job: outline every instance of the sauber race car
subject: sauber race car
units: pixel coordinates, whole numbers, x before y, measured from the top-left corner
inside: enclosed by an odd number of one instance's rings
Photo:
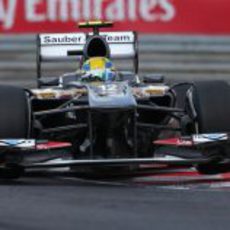
[[[164,83],[163,77],[154,75],[139,77],[138,72],[138,40],[136,32],[102,32],[99,28],[112,26],[111,22],[96,22],[79,23],[79,28],[91,28],[93,32],[62,34],[40,34],[37,38],[37,89],[25,89],[9,86],[0,86],[0,105],[1,109],[0,122],[0,176],[7,178],[19,177],[23,172],[29,170],[67,167],[71,170],[77,170],[81,168],[106,168],[116,170],[127,168],[134,170],[145,164],[177,165],[194,166],[201,172],[217,172],[219,167],[225,165],[226,171],[229,160],[229,153],[230,109],[226,102],[230,99],[230,87],[225,81],[187,82],[169,86]],[[44,62],[68,61],[73,60],[80,62],[80,67],[77,71],[53,78],[44,77],[42,69]],[[129,58],[133,63],[133,71],[119,71],[114,64],[114,60],[120,60],[126,62]]]

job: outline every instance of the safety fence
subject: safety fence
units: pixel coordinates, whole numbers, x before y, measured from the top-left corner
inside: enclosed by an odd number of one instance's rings
[[[165,75],[167,79],[182,80],[191,80],[204,78],[205,79],[230,79],[230,37],[224,36],[190,36],[168,35],[139,35],[139,42],[140,64],[140,74],[155,73]],[[0,82],[6,82],[12,84],[16,83],[30,86],[35,85],[36,73],[36,35],[23,35],[19,36],[9,35],[0,37]],[[61,63],[48,64],[45,66],[47,75],[52,76],[64,72],[72,71],[77,68],[77,63]],[[124,70],[127,66],[126,62],[122,62],[118,67]]]

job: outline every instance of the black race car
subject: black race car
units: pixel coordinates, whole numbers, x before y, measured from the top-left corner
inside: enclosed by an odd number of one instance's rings
[[[207,173],[212,172],[217,172],[221,169],[228,170],[229,152],[230,110],[228,104],[230,97],[230,89],[228,83],[223,81],[214,81],[188,82],[172,85],[165,84],[162,76],[150,75],[139,77],[138,72],[138,41],[136,32],[100,32],[100,28],[113,26],[111,22],[88,22],[80,24],[80,28],[92,28],[94,32],[63,34],[42,34],[37,37],[37,73],[38,89],[25,89],[8,86],[0,86],[0,106],[1,110],[0,121],[0,176],[10,178],[18,177],[26,170],[68,166],[71,170],[81,168],[112,168],[119,171],[123,167],[137,169],[139,165],[147,164],[180,165],[196,166],[199,171]],[[52,78],[42,77],[42,62],[79,60],[80,68],[75,72]],[[113,60],[121,60],[125,62],[129,59],[133,60],[133,72],[119,71],[113,67]]]

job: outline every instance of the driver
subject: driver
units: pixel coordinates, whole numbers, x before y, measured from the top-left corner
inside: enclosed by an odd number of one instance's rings
[[[116,72],[111,61],[107,58],[103,57],[94,57],[89,59],[83,63],[82,68],[82,72],[85,74],[82,76],[82,80],[85,81],[114,81],[116,77]]]

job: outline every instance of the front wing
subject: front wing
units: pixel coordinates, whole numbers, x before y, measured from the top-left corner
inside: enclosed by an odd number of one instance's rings
[[[223,160],[219,154],[213,154],[207,155],[208,151],[214,148],[217,149],[229,145],[229,135],[225,133],[219,134],[212,134],[194,135],[190,137],[177,138],[153,141],[155,145],[160,147],[156,149],[155,155],[153,152],[153,157],[145,158],[110,158],[102,159],[88,158],[74,159],[71,150],[71,144],[67,142],[62,142],[40,141],[31,139],[29,140],[18,139],[14,140],[10,139],[0,140],[0,162],[2,167],[12,164],[17,165],[26,169],[58,168],[76,166],[92,167],[97,166],[109,167],[114,166],[145,165],[158,164],[162,165],[187,166],[202,164],[207,164],[214,161],[214,162]]]

